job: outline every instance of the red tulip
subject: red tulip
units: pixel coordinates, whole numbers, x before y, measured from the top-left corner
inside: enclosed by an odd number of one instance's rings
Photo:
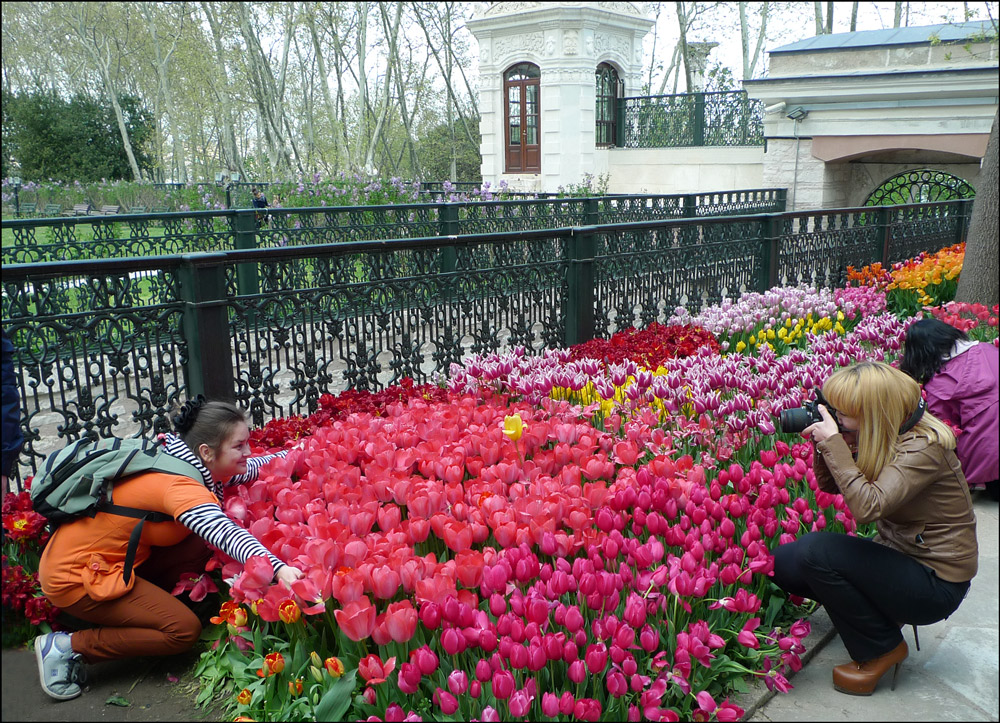
[[[358,669],[361,676],[366,682],[372,685],[376,685],[384,682],[395,668],[396,664],[396,658],[392,657],[383,663],[380,657],[371,653],[359,662]]]
[[[398,643],[404,643],[410,640],[414,635],[417,627],[418,615],[409,599],[389,604],[385,614],[386,618],[385,625],[391,639]]]
[[[336,620],[344,634],[353,641],[358,642],[370,636],[375,626],[376,618],[376,611],[374,607],[366,596],[362,596],[359,600],[351,601],[341,609],[334,612]]]

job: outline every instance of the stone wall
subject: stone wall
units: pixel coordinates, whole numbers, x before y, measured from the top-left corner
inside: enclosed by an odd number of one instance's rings
[[[608,174],[610,193],[630,193],[671,194],[761,188],[786,187],[784,179],[775,186],[763,183],[763,147],[730,148],[692,147],[688,148],[623,149],[599,149],[595,155],[595,175]]]

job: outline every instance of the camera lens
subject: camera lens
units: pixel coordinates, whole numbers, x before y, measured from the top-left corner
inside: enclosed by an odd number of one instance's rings
[[[815,421],[812,414],[809,409],[803,408],[781,410],[779,419],[782,432],[787,433],[800,433]]]

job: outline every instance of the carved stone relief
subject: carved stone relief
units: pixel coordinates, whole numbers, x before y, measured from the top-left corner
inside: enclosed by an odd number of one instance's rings
[[[597,34],[594,40],[594,46],[598,54],[609,52],[616,55],[626,62],[630,55],[631,43],[628,38],[620,35]]]
[[[563,36],[563,54],[567,56],[577,55],[579,48],[579,33],[576,29],[565,30]]]
[[[527,50],[537,51],[543,45],[543,34],[539,32],[528,33],[508,36],[494,39],[493,46],[493,61],[497,62],[512,54],[515,54]]]

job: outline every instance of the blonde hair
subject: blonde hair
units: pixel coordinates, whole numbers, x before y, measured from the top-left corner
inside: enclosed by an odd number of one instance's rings
[[[828,378],[822,388],[823,394],[839,412],[858,421],[858,446],[857,465],[870,482],[877,479],[883,468],[894,459],[898,451],[899,429],[916,409],[921,398],[920,385],[908,375],[886,364],[878,362],[862,362],[837,371]],[[926,410],[911,431],[947,449],[955,449],[955,436],[950,428]]]

